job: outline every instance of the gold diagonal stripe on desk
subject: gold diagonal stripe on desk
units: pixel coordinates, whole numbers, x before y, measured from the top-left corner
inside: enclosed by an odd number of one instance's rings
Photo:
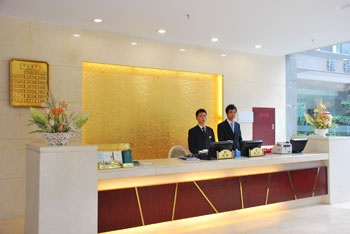
[[[268,203],[269,193],[270,185],[271,173],[269,173],[267,187],[266,194],[265,205],[269,204]]]
[[[313,187],[312,196],[313,198],[315,195],[315,193],[318,179],[320,170],[320,166],[319,168],[318,166],[317,171]]]
[[[176,183],[175,191],[174,196],[173,208],[172,213],[172,222],[174,219],[175,212],[177,199],[178,187],[178,183]]]
[[[207,201],[212,208],[216,213],[219,213],[212,203],[210,201],[208,198],[197,183],[195,182],[197,181],[193,181],[193,182],[203,196]]]
[[[139,210],[142,223],[143,227],[145,225],[144,220],[142,209],[141,204],[139,197],[138,191],[137,187],[135,187],[135,191],[137,199]]]
[[[243,189],[242,184],[241,177],[239,177],[240,192],[241,202],[241,206],[243,210],[244,208],[244,202],[243,193]]]
[[[293,194],[295,200],[297,200],[298,199],[295,192],[293,181],[291,176],[290,171],[286,172],[288,173],[288,176],[290,184]]]

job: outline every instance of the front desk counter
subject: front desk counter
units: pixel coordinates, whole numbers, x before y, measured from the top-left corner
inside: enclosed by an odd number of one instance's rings
[[[149,233],[157,233],[178,228],[180,222],[184,228],[192,225],[215,220],[220,221],[268,212],[321,203],[334,204],[350,201],[350,188],[345,182],[350,176],[350,166],[350,137],[308,137],[308,142],[303,154],[279,155],[268,155],[256,158],[248,158],[244,157],[219,161],[197,161],[191,162],[174,159],[160,159],[140,161],[142,166],[138,167],[97,171],[97,146],[77,146],[51,147],[36,145],[27,145],[26,156],[26,214],[25,233],[47,233],[56,234],[91,233],[112,231],[108,233],[140,233],[147,229]]]
[[[270,154],[260,157],[249,158],[243,157],[232,159],[204,161],[187,161],[174,158],[146,160],[139,161],[140,165],[133,168],[127,168],[104,170],[98,171],[98,232],[105,232],[157,223],[230,211],[231,212],[248,208],[252,209],[263,206],[272,206],[277,203],[285,204],[302,200],[307,201],[302,204],[324,203],[328,195],[327,170],[329,159],[329,153],[303,153],[301,154]]]

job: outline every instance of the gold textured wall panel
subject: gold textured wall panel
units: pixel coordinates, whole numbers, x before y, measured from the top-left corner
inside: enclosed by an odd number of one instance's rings
[[[82,139],[84,144],[99,144],[130,143],[134,159],[167,158],[169,149],[174,145],[183,145],[187,147],[187,141],[188,129],[196,125],[195,111],[200,108],[205,108],[208,113],[207,125],[212,127],[216,134],[217,123],[222,120],[222,91],[223,79],[222,75],[197,73],[126,66],[93,63],[83,62],[83,110],[91,113],[89,121],[84,125]]]

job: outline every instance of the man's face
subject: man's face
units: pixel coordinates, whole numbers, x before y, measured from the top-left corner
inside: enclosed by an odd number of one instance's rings
[[[234,121],[235,115],[236,117],[237,110],[233,109],[231,110],[229,110],[227,114],[227,119],[231,121]]]
[[[207,116],[205,112],[201,112],[197,115],[196,119],[197,119],[199,125],[205,125],[206,119],[207,121]]]

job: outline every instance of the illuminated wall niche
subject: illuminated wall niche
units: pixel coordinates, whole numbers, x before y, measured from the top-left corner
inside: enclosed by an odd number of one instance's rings
[[[180,145],[187,146],[188,129],[196,125],[195,111],[200,108],[205,108],[208,113],[207,125],[212,127],[216,134],[217,123],[222,120],[222,93],[223,79],[222,75],[167,70],[83,62],[83,110],[91,113],[89,121],[83,126],[82,139],[84,144],[99,144],[130,143],[134,159],[166,158],[170,148],[174,145]]]

